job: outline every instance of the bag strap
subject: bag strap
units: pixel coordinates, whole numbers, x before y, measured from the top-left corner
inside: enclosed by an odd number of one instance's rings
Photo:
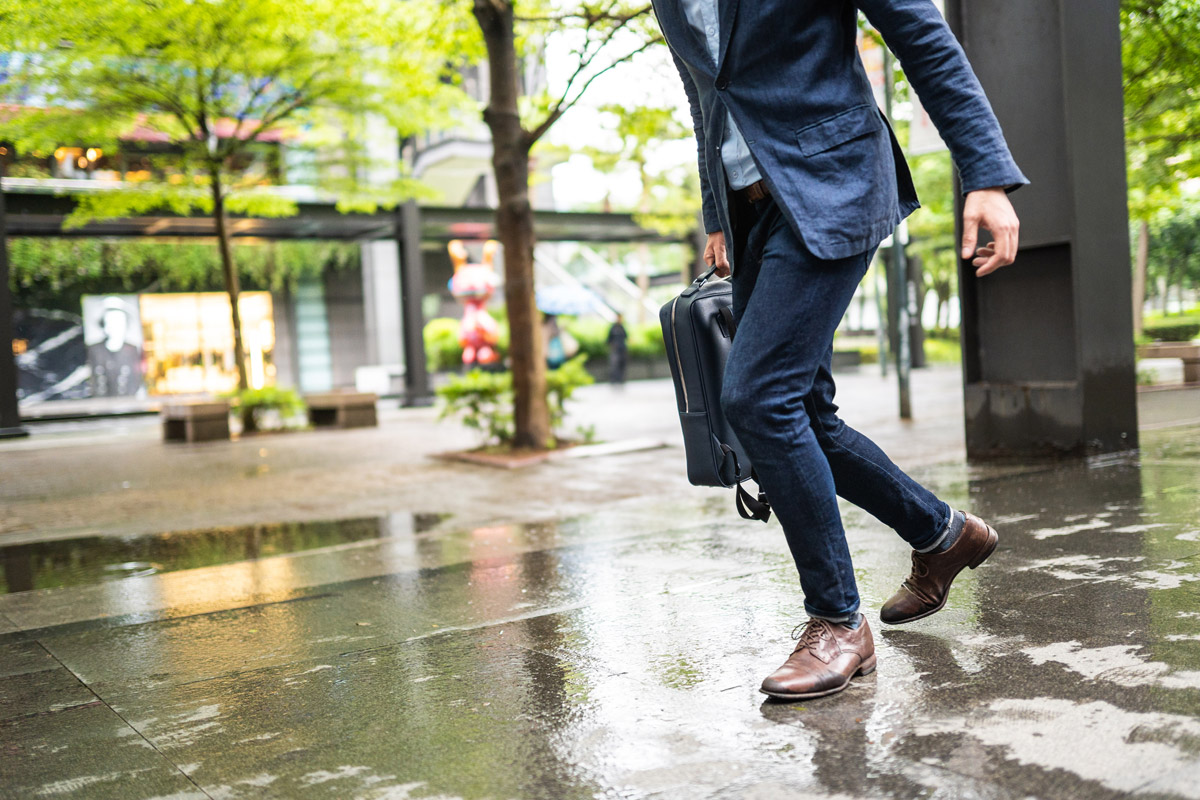
[[[744,519],[768,522],[771,514],[770,504],[766,495],[760,488],[756,497],[748,492],[743,485],[743,481],[738,480],[736,484],[735,503],[738,512]],[[732,457],[734,466],[734,478],[741,472],[736,453],[729,445],[722,442],[720,446],[725,459]],[[757,483],[759,482],[756,474],[752,467],[750,477]]]
[[[769,521],[771,510],[770,504],[766,494],[760,488],[755,499],[743,486],[743,482],[739,481],[737,486],[736,505],[740,515],[746,519],[758,519],[765,523]],[[751,475],[752,479],[758,482],[757,476],[752,469]]]

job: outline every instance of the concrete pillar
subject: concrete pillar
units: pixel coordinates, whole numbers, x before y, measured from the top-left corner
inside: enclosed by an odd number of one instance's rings
[[[1033,183],[1011,196],[1022,223],[1018,262],[984,279],[975,279],[970,263],[962,262],[960,273],[968,457],[976,460],[1008,455],[1084,455],[1137,448],[1135,354],[1132,333],[1130,249],[1127,224],[1119,0],[946,0],[946,13],[995,109],[1017,161]]]
[[[399,248],[395,239],[365,241],[361,245],[362,283],[366,346],[365,351],[365,363],[377,367],[398,379],[404,362],[401,305]],[[395,386],[389,386],[387,394],[398,394],[403,389],[398,380]]]

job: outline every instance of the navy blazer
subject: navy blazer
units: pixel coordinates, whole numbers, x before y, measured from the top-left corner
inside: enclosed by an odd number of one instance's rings
[[[720,38],[718,60],[715,65],[701,37],[686,20],[680,0],[652,0],[655,12],[687,92],[695,128],[706,232],[722,230],[731,244],[725,172],[718,149],[723,140],[727,108],[737,123],[763,178],[792,228],[812,253],[825,260],[849,257],[875,247],[920,205],[900,146],[877,105],[857,50],[857,9],[861,9],[903,65],[905,73],[946,143],[958,168],[964,193],[993,186],[1011,189],[1029,182],[1014,162],[994,114],[958,42],[931,0],[719,0]]]

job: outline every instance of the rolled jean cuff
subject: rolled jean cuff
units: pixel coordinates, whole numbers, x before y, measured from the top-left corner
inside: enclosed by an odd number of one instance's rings
[[[815,609],[806,602],[804,605],[806,614],[810,617],[836,623],[843,623],[852,620],[859,612],[860,604],[856,603],[853,608],[847,611],[835,614],[828,613]]]
[[[948,504],[943,503],[945,510],[944,516],[940,518],[940,522],[935,528],[936,533],[928,540],[922,543],[914,543],[912,546],[917,552],[924,553],[930,552],[936,549],[942,542],[949,533],[954,511]]]

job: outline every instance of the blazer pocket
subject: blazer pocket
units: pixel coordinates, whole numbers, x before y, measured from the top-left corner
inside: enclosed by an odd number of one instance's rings
[[[882,120],[875,104],[861,104],[796,131],[796,136],[802,155],[813,156],[855,138],[878,131],[882,126]]]

